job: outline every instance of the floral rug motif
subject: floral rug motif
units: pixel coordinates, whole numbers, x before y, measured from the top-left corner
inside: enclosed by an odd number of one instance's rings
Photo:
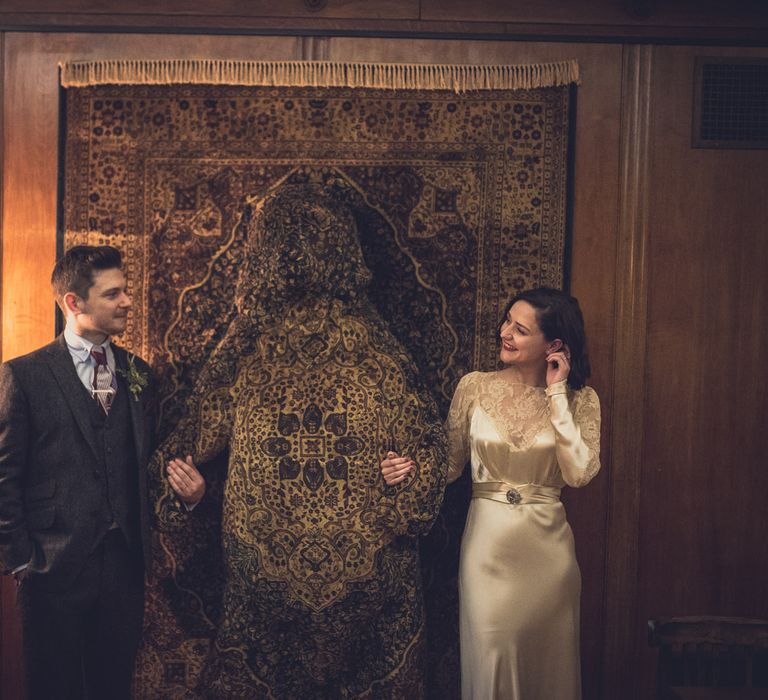
[[[150,361],[161,383],[161,437],[173,429],[202,364],[226,332],[234,315],[233,300],[247,232],[244,211],[284,185],[311,183],[342,188],[355,217],[366,262],[374,277],[368,292],[375,307],[410,354],[444,415],[457,379],[468,371],[496,367],[495,331],[501,307],[515,291],[538,285],[563,286],[564,266],[569,87],[467,92],[333,88],[244,87],[193,85],[147,86],[105,86],[68,89],[64,178],[64,245],[110,243],[122,249],[134,306],[122,344]],[[187,532],[157,532],[157,560],[148,590],[144,640],[136,675],[136,698],[197,698],[195,688],[221,614],[222,577],[220,519],[221,479],[213,478],[204,511]],[[427,614],[428,697],[458,697],[458,657],[456,569],[466,498],[466,483],[449,488],[441,517],[421,546]],[[208,473],[225,470],[218,463]]]

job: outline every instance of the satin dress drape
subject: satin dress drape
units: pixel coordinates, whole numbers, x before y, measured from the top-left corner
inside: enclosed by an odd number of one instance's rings
[[[579,642],[579,607],[581,583],[572,534],[560,496],[563,485],[579,487],[589,482],[599,470],[600,407],[596,393],[588,387],[571,392],[564,381],[544,389],[523,384],[513,369],[500,372],[468,374],[461,380],[455,392],[446,426],[450,449],[449,481],[459,477],[467,461],[471,462],[473,493],[462,542],[460,570],[460,615],[462,694],[463,700],[573,700],[581,697]]]

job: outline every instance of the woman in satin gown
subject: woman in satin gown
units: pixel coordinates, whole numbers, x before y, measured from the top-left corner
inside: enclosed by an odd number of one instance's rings
[[[541,288],[517,294],[507,305],[499,327],[500,359],[505,368],[495,372],[473,372],[463,376],[456,389],[446,423],[450,454],[449,481],[459,478],[467,462],[471,464],[472,498],[462,541],[459,578],[462,697],[467,700],[578,700],[581,696],[579,641],[579,609],[581,581],[572,534],[559,493],[563,486],[582,487],[599,471],[600,409],[597,394],[584,383],[590,372],[582,314],[575,299],[557,290]],[[407,479],[416,467],[412,460],[389,452],[381,466],[386,483],[396,484]]]

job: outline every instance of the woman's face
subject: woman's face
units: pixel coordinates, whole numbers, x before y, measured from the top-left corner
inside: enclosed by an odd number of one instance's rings
[[[552,343],[546,339],[538,324],[536,310],[527,302],[522,300],[516,302],[510,309],[506,318],[502,324],[500,332],[501,344],[500,359],[505,365],[514,364],[520,366],[531,366],[546,365],[547,352],[551,349]]]

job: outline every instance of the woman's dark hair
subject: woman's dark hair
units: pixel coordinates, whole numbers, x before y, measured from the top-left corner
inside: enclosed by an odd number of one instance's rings
[[[51,281],[55,297],[60,302],[64,295],[72,291],[80,298],[87,299],[90,289],[94,282],[93,278],[94,272],[112,269],[120,269],[122,265],[122,258],[119,250],[111,246],[95,246],[79,245],[71,248],[58,260],[52,273]]]
[[[567,381],[568,386],[573,390],[582,388],[591,373],[583,316],[577,299],[557,289],[544,287],[540,287],[518,293],[506,305],[498,327],[498,336],[512,306],[519,301],[525,301],[535,309],[539,326],[547,341],[561,340],[569,348],[571,368]]]

